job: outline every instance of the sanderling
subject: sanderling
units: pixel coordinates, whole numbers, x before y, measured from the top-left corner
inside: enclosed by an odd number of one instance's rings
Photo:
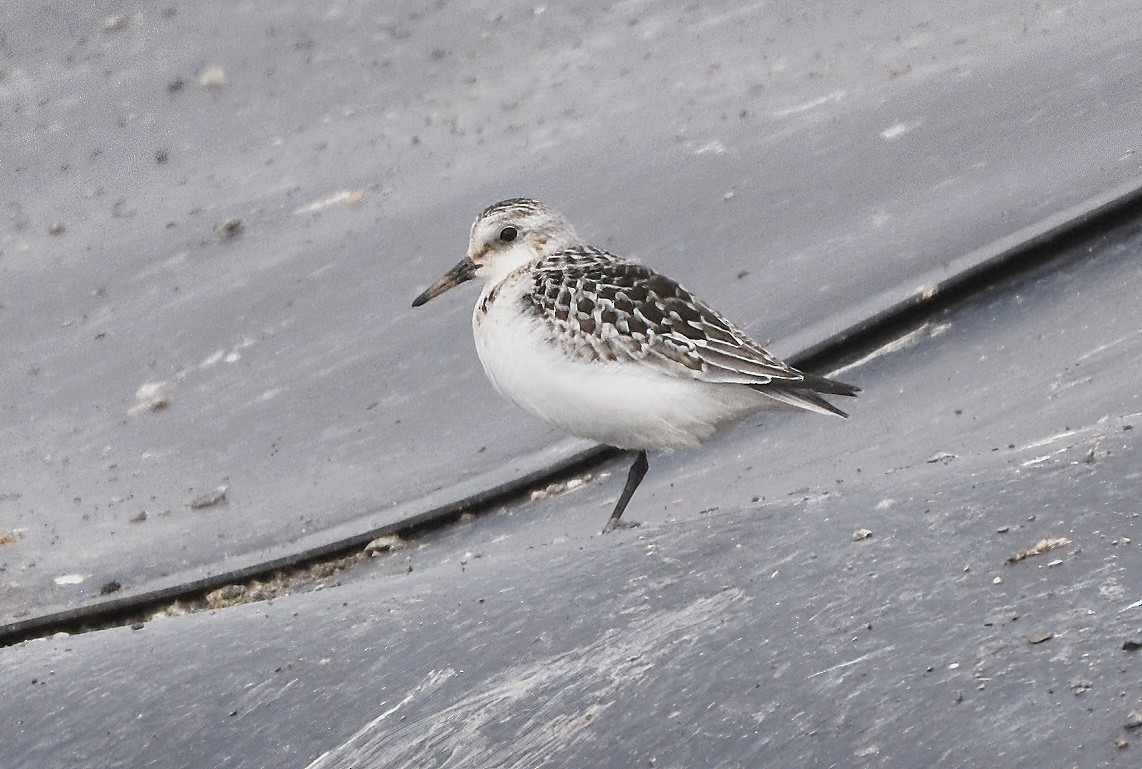
[[[617,503],[603,531],[613,530],[648,468],[647,449],[666,450],[698,444],[739,419],[769,407],[781,405],[848,417],[817,393],[854,397],[860,388],[794,369],[762,348],[746,334],[678,284],[646,267],[584,244],[567,220],[551,207],[531,199],[510,199],[491,205],[472,224],[467,256],[413,301],[414,308],[468,279],[478,278],[485,282],[472,316],[476,349],[488,377],[499,393],[531,413],[573,435],[637,453]]]

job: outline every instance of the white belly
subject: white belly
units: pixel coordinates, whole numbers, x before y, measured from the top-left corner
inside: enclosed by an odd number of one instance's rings
[[[662,374],[637,362],[592,362],[573,360],[547,340],[543,324],[517,312],[518,296],[505,290],[489,307],[487,315],[479,313],[480,301],[473,317],[474,336],[479,359],[497,391],[527,411],[573,435],[625,449],[666,449],[699,444],[721,428],[748,414],[776,404],[771,399],[740,385],[711,384]]]

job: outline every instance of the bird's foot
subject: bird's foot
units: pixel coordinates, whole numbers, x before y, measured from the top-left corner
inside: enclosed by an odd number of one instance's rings
[[[606,534],[618,529],[632,529],[642,527],[642,522],[618,519],[611,519],[608,520],[601,533]]]

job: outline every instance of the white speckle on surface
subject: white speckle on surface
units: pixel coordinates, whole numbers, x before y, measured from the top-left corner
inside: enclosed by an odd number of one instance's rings
[[[1037,448],[1056,442],[1061,439],[1075,435],[1079,431],[1075,430],[1068,430],[1028,443],[1023,446],[1018,450],[1025,450]]]
[[[149,410],[156,411],[169,405],[170,399],[168,390],[169,382],[163,381],[144,382],[135,393],[136,405],[129,409],[129,413],[133,414]]]
[[[199,368],[207,368],[216,364],[222,360],[226,354],[224,349],[219,349],[202,361]]]
[[[887,509],[893,506],[896,502],[896,500],[890,498],[886,498],[877,503],[875,507],[876,510],[882,510]]]
[[[831,103],[835,103],[841,101],[845,95],[845,91],[836,91],[812,101],[777,110],[772,113],[775,118],[785,117],[807,111]]]
[[[224,69],[218,65],[211,65],[204,68],[199,75],[198,81],[201,87],[209,89],[216,89],[221,88],[228,84],[228,76]]]
[[[53,580],[55,584],[61,586],[81,584],[85,580],[85,576],[77,573],[67,574],[56,577]]]
[[[910,122],[908,123],[900,123],[893,125],[881,132],[881,137],[887,141],[892,141],[920,126],[920,122]]]
[[[232,351],[224,357],[224,361],[228,363],[232,363],[236,362],[241,359],[241,354],[236,351]]]
[[[713,140],[697,148],[694,152],[695,155],[711,154],[720,155],[725,153],[727,148],[721,141]]]
[[[356,206],[361,204],[364,200],[366,194],[364,190],[345,190],[325,198],[301,207],[295,210],[294,214],[305,214],[318,212],[340,203],[344,203],[350,206]]]
[[[102,29],[106,32],[116,32],[126,27],[130,21],[130,16],[125,15],[115,15],[107,17],[104,21]]]

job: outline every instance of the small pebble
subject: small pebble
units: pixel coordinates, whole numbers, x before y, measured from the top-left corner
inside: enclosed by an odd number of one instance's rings
[[[232,238],[239,234],[244,228],[244,224],[240,218],[232,218],[222,222],[215,227],[215,232],[220,240],[227,240]]]
[[[396,534],[387,534],[376,537],[365,546],[364,553],[370,557],[375,557],[383,553],[395,551],[403,548],[406,544],[405,540]]]
[[[109,33],[118,31],[124,28],[131,18],[126,15],[114,15],[106,18],[103,25],[103,30]]]
[[[1044,630],[1040,631],[1037,631],[1028,635],[1026,639],[1029,644],[1035,645],[1040,644],[1054,637],[1053,632]]]
[[[1124,726],[1127,729],[1134,729],[1142,727],[1142,712],[1135,711],[1130,713],[1127,717]]]
[[[226,501],[227,487],[221,487],[214,491],[203,494],[192,500],[189,505],[191,509],[204,509],[221,503]]]
[[[873,537],[873,532],[868,529],[862,528],[857,530],[856,530],[852,536],[852,541],[861,541]]]
[[[199,85],[204,88],[211,89],[216,89],[221,88],[228,83],[228,77],[224,69],[216,64],[203,69],[199,76]]]

